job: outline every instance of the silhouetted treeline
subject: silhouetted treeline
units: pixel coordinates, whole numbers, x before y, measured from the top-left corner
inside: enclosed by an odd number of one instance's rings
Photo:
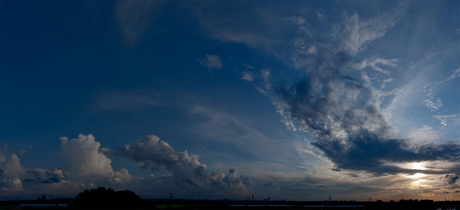
[[[78,194],[74,199],[73,207],[80,209],[134,209],[143,207],[143,202],[140,197],[133,192],[128,190],[122,191],[115,191],[110,188],[98,187],[100,188],[94,189],[86,190]]]

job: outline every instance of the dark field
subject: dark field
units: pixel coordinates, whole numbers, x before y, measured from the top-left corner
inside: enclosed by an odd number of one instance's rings
[[[447,210],[460,209],[460,201],[440,201],[436,202],[429,200],[414,201],[410,200],[402,200],[398,202],[383,202],[379,201],[375,202],[340,202],[318,201],[260,201],[256,200],[252,201],[236,200],[197,200],[175,199],[171,200],[167,199],[143,199],[140,208],[127,208],[130,209],[339,209],[344,210],[359,209],[363,210],[368,209],[437,209]],[[36,200],[24,200],[2,201],[0,202],[2,210],[5,209],[78,209],[73,207],[73,199],[58,199],[42,201]]]

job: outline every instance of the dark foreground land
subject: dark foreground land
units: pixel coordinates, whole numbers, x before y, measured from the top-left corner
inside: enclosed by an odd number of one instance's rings
[[[379,201],[375,202],[340,202],[318,201],[284,201],[234,200],[212,200],[162,199],[143,199],[135,208],[123,207],[130,209],[319,209],[335,209],[346,210],[357,209],[361,210],[372,209],[413,209],[460,210],[460,201],[449,201],[435,202],[431,200],[402,200],[398,202],[383,202]],[[67,199],[58,199],[39,201],[41,200],[22,200],[0,201],[0,209],[80,209],[73,206],[73,199],[69,198]],[[118,207],[112,207],[104,208],[104,204],[94,204],[98,207],[93,209],[118,209]]]

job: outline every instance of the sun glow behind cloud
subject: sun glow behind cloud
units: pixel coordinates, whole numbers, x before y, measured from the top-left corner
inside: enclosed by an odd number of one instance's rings
[[[415,163],[411,163],[411,167],[412,169],[421,170],[425,170],[427,169],[423,166],[427,163],[423,162],[419,162]]]
[[[421,183],[428,181],[424,179],[420,179],[418,180],[417,180],[413,182],[412,181],[412,185],[416,186],[417,187],[424,187],[428,185],[424,185]]]
[[[416,179],[421,178],[427,176],[426,174],[421,173],[417,173],[412,175],[407,175],[407,177]]]
[[[426,174],[422,173],[416,173],[412,175],[409,175],[405,176],[411,178],[415,179],[419,179],[411,184],[419,186],[421,182],[425,182],[426,180],[420,178],[428,176]],[[426,170],[425,166],[424,168],[425,162],[416,162],[414,163],[410,163],[411,169],[420,170]]]

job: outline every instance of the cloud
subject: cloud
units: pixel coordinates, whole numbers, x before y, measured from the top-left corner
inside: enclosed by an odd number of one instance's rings
[[[409,138],[414,139],[418,141],[423,140],[428,140],[430,141],[439,139],[440,137],[437,132],[432,129],[432,127],[425,125],[420,128],[412,132],[409,136]]]
[[[226,196],[231,195],[236,196],[252,192],[250,177],[238,175],[236,169],[230,169],[227,174],[223,173],[208,172],[207,166],[198,162],[197,157],[189,155],[187,151],[177,152],[165,142],[161,141],[155,136],[148,136],[141,140],[135,141],[124,147],[115,147],[114,151],[104,148],[100,148],[100,144],[91,134],[85,135],[81,134],[76,138],[70,139],[61,136],[61,156],[67,163],[67,167],[47,170],[38,168],[30,169],[23,167],[15,153],[6,149],[0,148],[0,171],[1,181],[0,185],[2,196],[14,196],[20,193],[51,193],[72,196],[81,190],[100,186],[111,187],[115,189],[129,189],[148,195],[162,195],[163,191],[172,190],[183,195],[193,196],[213,195]],[[141,164],[144,169],[150,168],[153,172],[163,167],[172,174],[156,177],[152,175],[145,177],[133,177],[126,168],[114,171],[111,165],[111,159],[106,154],[129,159]]]
[[[271,51],[274,47],[282,47],[287,39],[290,35],[292,27],[296,27],[300,24],[306,25],[306,20],[300,12],[293,11],[292,4],[286,6],[274,3],[260,4],[251,1],[241,2],[203,2],[192,4],[196,17],[201,27],[210,38],[217,40],[222,43],[234,43],[243,44],[250,47]],[[287,17],[286,14],[292,14]]]
[[[27,171],[22,165],[19,160],[18,156],[9,150],[8,149],[4,149],[0,147],[0,176],[1,180],[0,185],[1,191],[22,191],[23,189],[21,180],[18,178],[25,175]]]
[[[145,107],[152,106],[163,107],[161,106],[169,105],[162,95],[155,93],[147,91],[139,90],[132,90],[130,91],[121,91],[101,94],[94,100],[90,106],[92,111],[136,111],[141,109]]]
[[[433,110],[438,110],[442,105],[442,100],[441,102],[440,97],[439,99],[438,97],[436,102],[433,101],[433,98],[430,98],[423,101],[424,106],[425,105]]]
[[[304,17],[300,16],[288,16],[290,17],[285,17],[284,19],[291,22],[292,23],[298,26],[300,26],[306,23],[307,23],[307,21]]]
[[[361,21],[357,13],[350,16],[345,12],[342,17],[342,24],[335,26],[331,36],[333,40],[329,43],[319,43],[307,29],[302,26],[300,31],[304,31],[301,37],[295,38],[292,45],[291,60],[296,68],[314,66],[319,59],[317,55],[318,51],[325,50],[329,51],[337,56],[336,59],[340,59],[343,62],[350,62],[349,58],[366,49],[367,44],[378,38],[383,37],[388,29],[394,25],[402,18],[407,7],[407,3],[403,2],[391,13],[385,13],[375,18]],[[375,70],[388,75],[390,72],[379,67],[378,64],[393,67],[397,67],[395,58],[390,60],[378,58],[375,58],[370,60],[366,60],[359,64],[355,65],[355,68],[359,69],[370,66]],[[330,49],[324,49],[325,45]],[[322,17],[318,11],[319,18]],[[326,52],[321,53],[326,54]]]
[[[318,19],[322,22],[323,22],[325,18],[324,15],[325,14],[323,14],[318,10],[317,9],[317,13]]]
[[[314,62],[316,58],[315,54],[319,52],[316,46],[315,47],[316,43],[312,41],[314,39],[309,36],[305,36],[307,37],[301,37],[294,39],[294,41],[292,45],[291,54],[292,54],[290,59],[294,64],[294,68],[299,68],[307,66],[313,63],[315,63]]]
[[[270,39],[266,37],[267,33],[263,33],[260,22],[257,13],[254,13],[254,9],[248,1],[244,4],[234,4],[231,2],[227,2],[223,4],[215,4],[211,2],[209,3],[202,3],[194,7],[196,17],[202,28],[211,38],[224,42],[242,43],[252,47],[259,46],[267,46],[267,44],[271,43]],[[237,7],[241,14],[230,12]],[[252,8],[248,10],[245,8]],[[237,22],[239,24],[233,24]]]
[[[383,89],[384,88],[386,83],[391,82],[395,79],[392,78],[388,78],[390,79],[386,79],[382,82],[384,83],[382,84],[380,89]]]
[[[103,154],[99,152],[100,143],[96,141],[92,134],[86,135],[81,134],[76,138],[70,140],[66,137],[60,137],[61,141],[61,147],[60,145],[61,152],[60,156],[68,163],[67,169],[71,172],[76,174],[83,175],[105,175],[107,176],[114,171],[113,170],[111,164],[111,160]]]
[[[55,183],[59,183],[62,181],[67,180],[67,178],[63,172],[63,170],[61,169],[48,170],[36,168],[37,169],[29,170],[27,171],[28,175],[29,178],[24,178],[24,182],[27,183],[41,183],[46,184]]]
[[[161,1],[141,1],[125,0],[121,0],[116,3],[114,12],[121,31],[122,37],[125,42],[129,44],[137,44],[141,38],[151,26],[153,21],[157,18],[155,17],[160,14],[162,10],[158,9],[165,3]]]
[[[458,179],[460,178],[458,174],[448,174],[441,178],[441,180],[445,181],[446,183],[450,185],[454,185],[456,184]]]
[[[247,64],[246,63],[242,63],[243,67],[244,65],[246,69],[251,69],[251,70],[255,69],[255,67]]]
[[[24,175],[27,171],[20,162],[18,156],[13,152],[7,149],[4,149],[0,147],[0,165],[1,173],[2,177],[9,178],[19,177]]]
[[[157,136],[149,135],[140,140],[137,140],[123,147],[114,147],[114,150],[104,149],[100,150],[105,154],[126,158],[142,164],[141,168],[156,171],[163,167],[172,173],[172,178],[177,186],[185,184],[200,188],[212,188],[220,190],[234,190],[247,191],[248,189],[245,184],[249,184],[250,182],[249,178],[243,176],[237,177],[235,169],[230,169],[228,174],[208,172],[207,166],[197,161],[197,157],[190,156],[186,150],[182,152],[176,152],[168,143],[161,141]]]
[[[431,90],[430,88],[429,91],[427,95],[428,97],[428,99],[425,99],[423,102],[423,104],[427,106],[427,107],[432,109],[432,111],[437,110],[443,105],[441,99],[439,98],[438,97],[436,102],[434,102],[435,99],[432,88]]]
[[[20,157],[21,156],[27,152],[26,150],[20,150],[19,153]]]
[[[77,185],[77,189],[90,186],[109,186],[113,188],[123,188],[138,184],[142,178],[131,176],[127,169],[121,169],[118,171],[114,171],[111,164],[112,160],[99,150],[101,145],[92,134],[85,135],[81,134],[77,138],[69,139],[66,137],[60,137],[61,141],[61,147],[60,145],[61,152],[60,156],[67,162],[67,166],[64,168],[66,176],[74,185]]]
[[[403,16],[405,11],[408,7],[408,2],[401,2],[399,6],[391,13],[385,13],[375,18],[363,21],[361,21],[357,13],[349,16],[344,12],[343,19],[343,25],[339,29],[337,36],[339,40],[337,51],[344,51],[351,55],[354,55],[362,51],[366,48],[366,44],[374,40],[383,36],[389,28],[395,25]]]
[[[367,59],[363,61],[360,63],[354,65],[354,68],[358,69],[362,69],[368,66],[373,67],[371,68],[386,75],[390,75],[392,73],[388,70],[385,70],[379,67],[378,64],[383,65],[391,67],[399,67],[396,63],[399,61],[396,59],[386,59],[378,58],[374,58],[372,59]]]
[[[410,172],[399,168],[384,165],[384,161],[397,162],[423,161],[430,160],[442,160],[453,161],[459,159],[460,151],[459,145],[451,143],[436,145],[420,145],[416,148],[412,148],[405,140],[395,139],[396,130],[380,110],[377,102],[374,97],[374,92],[372,88],[365,85],[356,79],[341,75],[339,71],[332,67],[338,64],[330,64],[328,58],[322,58],[322,62],[318,65],[318,72],[312,72],[305,78],[293,85],[288,87],[270,84],[266,90],[277,108],[278,113],[282,114],[284,123],[291,129],[291,125],[300,130],[308,131],[316,137],[318,141],[311,143],[321,150],[335,164],[338,169],[363,170],[377,174],[387,173]]]
[[[276,122],[269,123],[261,121],[240,112],[242,110],[234,110],[230,112],[227,110],[223,110],[212,105],[207,106],[199,105],[193,106],[190,114],[196,115],[193,118],[202,119],[194,124],[191,129],[195,135],[200,136],[202,141],[208,141],[211,143],[219,142],[228,146],[222,151],[231,156],[235,154],[229,150],[236,150],[240,151],[242,155],[246,156],[263,158],[266,161],[278,162],[280,156],[296,156],[289,152],[293,146],[286,143],[289,139],[298,138],[280,128]],[[230,158],[223,154],[216,153],[215,155],[225,158]],[[221,171],[227,169],[222,167]],[[227,161],[234,161],[232,158]],[[267,154],[273,154],[268,157]]]
[[[17,155],[13,152],[6,149],[0,148],[0,165],[1,187],[1,191],[5,192],[9,192],[24,191],[25,189],[29,189],[33,187],[37,184],[42,184],[59,183],[62,181],[67,179],[63,173],[61,169],[54,169],[48,170],[36,168],[37,169],[27,169],[21,164],[19,159]]]
[[[254,80],[254,77],[252,73],[250,72],[243,72],[242,74],[242,78],[240,78],[246,81],[251,82]]]
[[[263,186],[268,188],[272,188],[276,190],[280,190],[280,189],[275,182],[271,181],[272,182],[269,182],[263,185]]]
[[[212,70],[219,70],[223,68],[223,65],[221,60],[219,56],[217,55],[209,55],[207,54],[205,59],[196,59],[201,65],[207,67],[210,72],[212,73]]]
[[[460,120],[460,116],[459,118],[457,115],[433,115],[431,116],[439,120],[440,122],[443,126],[447,126],[447,121],[450,120]]]
[[[460,77],[460,68],[457,68],[449,78],[441,82],[446,82],[450,80],[455,79],[455,78]]]
[[[17,178],[12,178],[14,179],[6,179],[1,181],[1,191],[23,191],[23,186],[21,180]]]
[[[336,44],[332,45],[317,43],[313,46],[323,47],[318,52],[310,66],[305,68],[305,76],[297,82],[287,85],[278,85],[271,82],[268,73],[264,78],[264,86],[259,88],[263,94],[269,96],[282,118],[282,121],[288,129],[306,131],[310,132],[317,139],[312,144],[323,152],[335,165],[335,170],[362,170],[378,175],[385,174],[408,173],[416,173],[416,170],[401,168],[395,165],[388,165],[387,162],[398,163],[443,160],[453,162],[460,159],[460,145],[452,142],[447,142],[439,144],[424,144],[412,145],[410,141],[396,138],[398,131],[380,109],[380,93],[367,82],[368,78],[364,73],[350,74],[349,68],[353,68],[352,62],[356,54],[364,50],[367,44],[380,37],[401,18],[403,12],[407,6],[404,2],[391,14],[385,13],[376,18],[364,21],[360,20],[357,13],[349,17],[345,15],[343,24],[335,34]],[[392,67],[397,67],[395,59],[390,60],[375,58],[365,62],[362,66],[370,66],[383,73],[388,73],[375,64],[380,64]],[[425,173],[446,173],[446,171],[439,172],[427,171]],[[312,42],[304,42],[303,46],[308,46]]]
[[[248,187],[252,186],[251,185],[251,179],[248,177],[242,176],[242,175],[238,177],[236,174],[238,172],[234,169],[229,169],[229,171],[227,175],[220,173],[211,172],[209,175],[209,179],[211,180],[211,186],[221,191],[233,191],[238,190],[244,192],[244,191],[248,192]]]

